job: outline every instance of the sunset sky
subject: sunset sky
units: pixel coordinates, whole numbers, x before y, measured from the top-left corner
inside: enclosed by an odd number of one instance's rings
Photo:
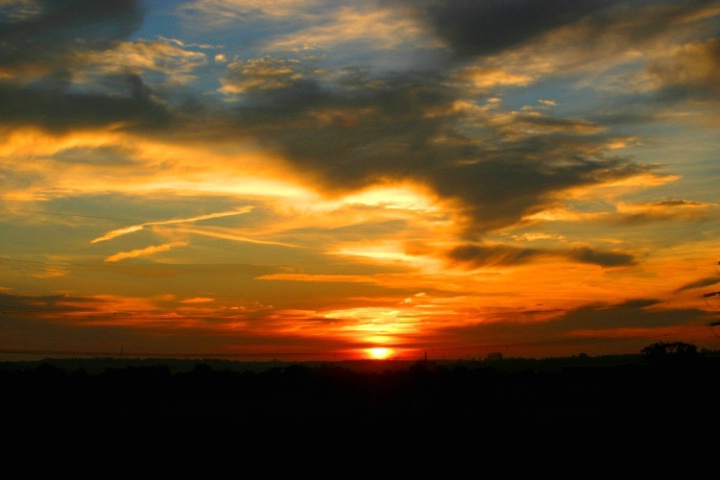
[[[512,358],[635,353],[654,342],[689,342],[701,349],[720,349],[720,257],[720,1],[444,0],[202,0],[192,1],[0,0],[0,360],[33,356],[114,354],[293,360],[483,358],[495,351]]]

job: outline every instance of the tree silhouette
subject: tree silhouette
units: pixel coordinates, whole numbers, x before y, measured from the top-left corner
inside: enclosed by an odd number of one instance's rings
[[[690,363],[699,360],[702,356],[697,350],[695,345],[682,342],[657,342],[642,349],[641,353],[646,360],[652,365],[673,365]]]

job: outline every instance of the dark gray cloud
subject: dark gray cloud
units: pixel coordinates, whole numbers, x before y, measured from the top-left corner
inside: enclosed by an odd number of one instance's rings
[[[650,62],[647,66],[647,71],[651,78],[655,81],[658,97],[665,101],[692,100],[708,100],[716,102],[720,99],[720,40],[715,38],[702,43],[688,44],[667,56]]]
[[[82,52],[102,52],[108,50],[141,26],[144,13],[142,2],[134,0],[116,0],[108,2],[98,2],[91,0],[74,0],[60,1],[39,0],[32,2],[10,3],[0,10],[0,63],[6,74],[0,85],[0,123],[12,125],[33,125],[52,130],[88,127],[120,122],[143,128],[166,121],[167,116],[164,108],[138,75],[126,74],[107,75],[99,80],[92,91],[73,82],[82,63]]]
[[[699,309],[686,308],[661,310],[646,308],[662,303],[655,299],[633,299],[616,304],[598,302],[570,309],[542,309],[492,313],[484,312],[475,312],[484,321],[467,327],[449,327],[445,332],[461,335],[465,338],[491,338],[501,341],[506,337],[510,347],[514,344],[519,346],[524,343],[541,345],[547,341],[557,345],[565,343],[569,345],[585,343],[597,343],[632,340],[632,336],[608,333],[615,329],[648,329],[638,335],[637,340],[653,338],[652,331],[656,329],[662,332],[668,327],[683,327],[696,332],[707,325],[708,313]],[[527,317],[554,314],[560,315],[551,322],[538,322],[518,321]],[[588,335],[591,331],[599,331],[598,337]],[[562,333],[562,337],[553,336]]]
[[[542,250],[526,248],[524,249],[501,245],[493,246],[488,246],[472,245],[466,244],[454,248],[448,252],[447,256],[454,264],[465,264],[471,267],[489,266],[498,265],[508,266],[529,263],[540,258],[549,256],[547,252]]]
[[[574,25],[583,25],[573,41],[591,46],[601,37],[609,33],[625,37],[628,42],[640,42],[652,38],[687,19],[695,13],[707,9],[713,1],[691,0],[679,2],[665,1],[579,0],[427,0],[423,2],[407,2],[417,7],[426,21],[460,59],[493,55],[539,40],[543,35],[563,27]]]
[[[681,203],[665,202],[658,202],[653,204],[640,204],[640,207],[645,207],[645,210],[635,213],[621,213],[608,218],[605,222],[610,224],[636,226],[672,220],[676,221],[680,220],[696,222],[704,222],[712,217],[708,209],[708,205],[695,202],[685,202]]]
[[[703,205],[699,202],[683,200],[666,200],[660,201],[655,203],[655,205],[660,206],[672,207],[681,206],[698,206]]]
[[[50,80],[32,84],[14,84],[7,82],[0,82],[0,124],[16,126],[31,125],[53,131],[61,131],[76,128],[89,128],[122,122],[130,129],[134,128],[143,130],[169,122],[170,116],[164,104],[153,96],[140,77],[135,75],[123,75],[105,79],[114,85],[113,94],[91,93],[84,93],[71,90],[67,82]]]
[[[583,156],[578,142],[568,138],[564,145],[562,136],[550,135],[520,140],[500,151],[496,150],[489,152],[477,151],[475,157],[479,162],[466,165],[443,165],[434,171],[427,180],[443,197],[458,200],[457,213],[468,234],[478,234],[508,226],[524,216],[538,212],[553,205],[553,194],[572,187],[591,185],[634,175],[652,168],[634,164],[624,159]],[[585,148],[593,145],[594,140],[585,140]]]
[[[525,264],[545,258],[564,258],[582,263],[595,264],[603,267],[630,266],[636,263],[635,258],[629,254],[597,250],[586,247],[563,250],[550,250],[526,248],[519,248],[502,245],[483,246],[483,245],[466,244],[458,246],[447,252],[447,259],[455,265],[467,265],[470,269],[485,266],[511,266]]]
[[[114,41],[124,38],[141,26],[144,15],[144,9],[140,0],[116,0],[108,1],[82,0],[36,0],[29,2],[11,2],[0,9],[0,66],[13,68],[42,63],[46,69],[48,63],[59,69],[66,62],[68,53],[89,49],[101,50],[109,47]]]
[[[492,117],[476,118],[473,113],[453,112],[453,104],[466,94],[439,75],[426,72],[412,72],[370,79],[356,75],[340,84],[326,85],[311,77],[280,90],[257,91],[236,110],[233,128],[262,142],[270,149],[281,153],[307,181],[328,194],[343,193],[385,180],[412,179],[433,189],[443,198],[455,204],[457,218],[469,234],[479,234],[514,223],[523,215],[533,213],[551,204],[553,194],[568,188],[617,179],[647,171],[650,167],[637,165],[625,159],[599,155],[604,139],[596,126],[582,120],[553,118],[545,115],[518,114],[510,123],[494,122]]]
[[[635,257],[629,254],[613,252],[602,251],[585,247],[581,248],[574,248],[567,253],[567,258],[574,260],[581,263],[585,263],[596,264],[604,267],[629,266],[636,264]]]
[[[720,277],[715,276],[713,277],[709,277],[703,278],[693,282],[683,285],[674,291],[677,293],[683,292],[689,290],[720,284]]]
[[[590,305],[568,311],[562,318],[547,325],[548,329],[557,332],[577,330],[599,330],[621,328],[660,328],[686,325],[686,326],[702,324],[699,320],[705,317],[708,313],[698,309],[677,309],[659,310],[645,309],[662,302],[652,299],[636,299],[618,304]]]
[[[56,314],[73,311],[77,310],[77,306],[73,306],[73,304],[81,303],[89,305],[98,303],[97,300],[91,298],[71,297],[64,295],[24,296],[4,294],[0,293],[0,308],[3,314],[25,315]]]
[[[59,162],[69,164],[107,165],[133,165],[134,163],[129,157],[129,149],[117,147],[110,147],[86,148],[73,148],[61,151],[52,157]]]
[[[606,0],[486,0],[482,1],[466,0],[433,0],[423,2],[425,18],[441,38],[445,40],[458,55],[465,57],[494,54],[532,40],[549,31],[569,24],[610,7],[619,2]]]

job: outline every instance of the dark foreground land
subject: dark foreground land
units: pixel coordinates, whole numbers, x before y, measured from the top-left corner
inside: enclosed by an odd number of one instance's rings
[[[35,362],[0,362],[0,408],[9,424],[28,432],[82,432],[86,435],[127,434],[141,436],[162,432],[245,435],[260,434],[299,435],[310,430],[328,435],[381,430],[387,435],[412,432],[422,437],[426,432],[483,436],[513,436],[555,431],[602,434],[632,431],[677,436],[711,432],[715,437],[720,421],[720,396],[716,393],[720,379],[720,357],[700,355],[687,359],[666,358],[652,363],[638,356],[534,361],[515,359],[492,362],[420,362],[248,363],[205,360],[53,359]]]

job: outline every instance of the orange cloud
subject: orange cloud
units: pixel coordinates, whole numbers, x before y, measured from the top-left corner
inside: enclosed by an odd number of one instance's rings
[[[176,247],[186,246],[188,242],[174,242],[156,246],[150,246],[142,249],[138,249],[127,252],[121,252],[110,256],[105,259],[106,262],[115,262],[129,258],[134,258],[142,256],[148,256],[157,253],[169,250]]]
[[[148,222],[141,224],[122,228],[111,231],[102,236],[91,241],[91,243],[95,243],[109,240],[114,238],[141,230],[146,226],[167,225],[186,223],[190,223],[204,220],[223,217],[243,214],[251,211],[253,207],[247,206],[236,210],[228,212],[221,212],[187,218],[152,222]]]

